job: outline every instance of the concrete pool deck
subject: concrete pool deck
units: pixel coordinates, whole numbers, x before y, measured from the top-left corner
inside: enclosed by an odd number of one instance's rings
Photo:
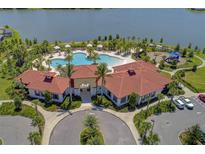
[[[112,51],[113,52],[100,51],[96,51],[95,49],[95,53],[96,52],[99,54],[103,54],[105,55],[114,57],[119,59],[123,61],[121,62],[111,66],[108,65],[108,68],[112,70],[112,67],[121,65],[129,63],[136,61],[132,59],[131,56],[132,55],[129,55],[125,57],[124,57],[120,55],[116,55],[116,52]],[[46,60],[51,59],[51,60],[56,59],[65,59],[66,55],[67,54],[63,51],[58,53],[53,53],[46,56],[43,58],[45,59],[42,64],[44,67],[48,68],[48,65],[46,64]],[[88,55],[87,51],[85,50],[76,50],[71,52],[73,52],[73,54],[78,53],[83,53],[87,55]],[[51,68],[51,71],[57,72],[59,72],[55,70],[57,69],[53,67],[49,67]]]

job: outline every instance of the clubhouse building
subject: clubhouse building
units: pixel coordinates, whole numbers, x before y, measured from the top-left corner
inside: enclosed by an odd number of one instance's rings
[[[105,85],[101,88],[101,81],[96,74],[97,69],[97,65],[86,65],[74,66],[74,72],[71,78],[63,77],[58,76],[56,72],[46,72],[40,71],[28,70],[23,73],[16,78],[17,82],[24,85],[28,90],[29,96],[33,98],[44,99],[44,92],[48,91],[52,93],[53,101],[60,103],[68,96],[71,91],[74,96],[80,96],[83,102],[91,102],[91,97],[101,93],[101,90],[104,95],[108,97],[115,105],[119,107],[128,103],[129,95],[133,92],[139,95],[136,105],[146,102],[148,98],[152,98],[156,97],[158,93],[161,93],[168,84],[173,82],[168,78],[159,73],[157,68],[152,64],[138,59],[138,61],[126,64],[113,67],[113,72],[106,75],[105,80]]]

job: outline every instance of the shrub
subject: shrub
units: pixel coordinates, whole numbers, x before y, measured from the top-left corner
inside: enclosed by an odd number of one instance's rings
[[[63,109],[66,110],[70,110],[78,108],[81,106],[81,99],[78,97],[74,97],[72,101],[72,103],[68,97],[64,100],[64,102],[59,106]]]
[[[109,108],[107,107],[112,106],[112,102],[109,100],[104,96],[97,95],[97,96],[93,98],[93,104],[98,106],[102,106],[106,108]]]
[[[137,129],[141,137],[141,138],[145,138],[143,140],[143,144],[158,144],[159,140],[158,139],[158,135],[156,134],[152,134],[152,136],[148,136],[144,137],[145,133],[151,129],[151,124],[150,122],[146,122],[146,119],[152,115],[158,113],[158,108],[159,108],[161,112],[171,112],[175,111],[176,107],[170,102],[172,101],[162,101],[159,105],[157,104],[148,108],[148,113],[146,110],[142,110],[134,116],[134,122],[135,126]],[[155,140],[153,141],[149,141],[148,143],[147,139],[148,139],[151,138]],[[152,133],[151,131],[150,133]]]
[[[31,144],[34,145],[40,145],[41,143],[42,138],[39,132],[33,132],[29,133],[29,135],[28,139],[29,139]]]
[[[0,145],[4,144],[3,143],[3,139],[0,138]]]
[[[197,65],[193,65],[192,70],[194,72],[198,71],[197,70]]]
[[[47,108],[49,111],[53,111],[52,112],[57,110],[57,106],[54,104],[53,104]]]
[[[104,144],[103,136],[102,135],[99,129],[97,118],[93,115],[87,115],[84,121],[84,123],[85,129],[81,132],[80,137],[80,143],[83,145],[87,144],[92,145],[99,145]]]
[[[22,101],[20,97],[16,96],[14,99],[15,110],[18,111],[20,111],[22,108]]]

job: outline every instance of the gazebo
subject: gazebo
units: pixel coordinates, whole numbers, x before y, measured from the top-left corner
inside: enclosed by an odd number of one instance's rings
[[[67,44],[66,43],[65,48],[71,48],[71,45]]]
[[[102,43],[101,45],[100,43],[98,46],[97,44],[97,49],[98,51],[102,51],[103,47]]]
[[[54,48],[56,51],[56,52],[60,51],[60,47],[59,46],[55,46]]]
[[[93,47],[93,45],[92,44],[88,44],[87,47]]]

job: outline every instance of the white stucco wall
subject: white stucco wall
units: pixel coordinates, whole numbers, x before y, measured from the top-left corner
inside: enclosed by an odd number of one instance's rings
[[[42,99],[44,100],[44,96],[39,96],[35,95],[35,90],[30,89],[28,90],[29,92],[29,96],[33,98]],[[64,101],[64,98],[62,94],[55,94],[58,95],[58,99],[51,99],[55,102],[56,102],[60,103]]]

